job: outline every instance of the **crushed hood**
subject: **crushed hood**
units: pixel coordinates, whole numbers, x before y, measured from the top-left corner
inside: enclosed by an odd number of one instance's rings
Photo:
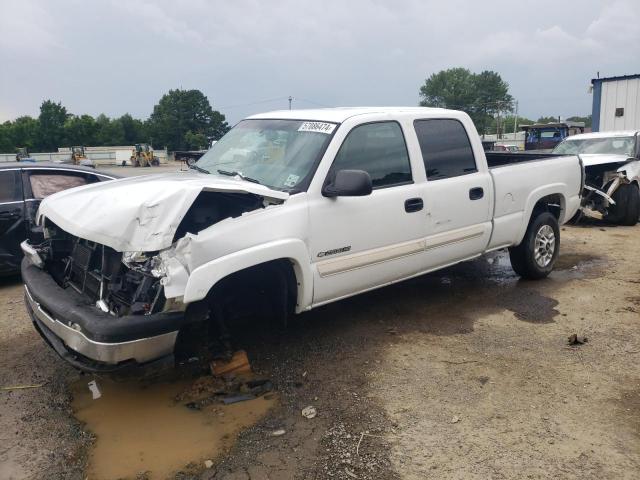
[[[72,235],[109,246],[117,251],[157,251],[171,246],[174,235],[181,221],[199,194],[204,191],[255,194],[267,201],[281,202],[289,198],[287,193],[271,189],[265,186],[233,178],[193,172],[172,173],[141,176],[89,185],[59,192],[43,200],[39,210],[39,216],[43,215]]]
[[[618,163],[623,164],[635,160],[626,155],[606,154],[580,154],[579,156],[582,160],[585,167],[605,164],[612,163]]]

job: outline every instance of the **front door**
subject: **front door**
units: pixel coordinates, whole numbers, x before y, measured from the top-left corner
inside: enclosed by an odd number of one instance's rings
[[[20,244],[25,238],[24,215],[24,203],[22,193],[22,186],[19,168],[14,170],[0,170],[0,274],[12,273],[18,270],[22,255]]]
[[[328,175],[328,180],[339,170],[365,170],[372,178],[373,192],[368,196],[327,198],[319,195],[310,200],[311,233],[309,242],[314,267],[314,305],[320,304],[391,282],[418,272],[423,268],[416,257],[424,254],[425,219],[423,210],[422,187],[413,183],[413,176],[402,129],[396,121],[385,121],[359,125],[350,131],[339,150]]]

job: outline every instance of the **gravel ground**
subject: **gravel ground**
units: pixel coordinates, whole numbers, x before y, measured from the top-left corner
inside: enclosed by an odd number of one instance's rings
[[[246,349],[256,372],[274,379],[280,403],[267,417],[241,433],[232,448],[219,453],[213,468],[201,471],[191,466],[175,478],[240,479],[377,479],[558,478],[569,479],[638,478],[640,474],[640,372],[637,367],[640,350],[640,267],[638,260],[640,227],[564,227],[562,252],[557,269],[547,281],[527,282],[514,277],[504,253],[497,253],[426,276],[320,308],[297,318],[284,334],[276,334],[258,326],[243,327],[236,337],[237,345]],[[22,292],[17,278],[0,283],[0,386],[44,383],[44,387],[0,393],[0,478],[82,478],[93,437],[71,416],[69,386],[79,375],[59,361],[31,328],[22,304]],[[584,345],[569,347],[566,338],[574,332],[589,339]],[[317,408],[318,417],[306,420],[299,412],[309,404]],[[283,436],[271,436],[272,431],[285,429]]]

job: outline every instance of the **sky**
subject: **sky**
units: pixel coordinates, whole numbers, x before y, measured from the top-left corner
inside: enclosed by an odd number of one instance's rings
[[[248,0],[0,0],[0,122],[24,115],[37,116],[42,100],[60,101],[71,113],[116,116],[129,113],[138,118],[147,118],[162,95],[173,88],[200,89],[232,125],[249,114],[289,107],[287,97],[292,96],[293,109],[326,106],[416,105],[419,101],[419,88],[431,74],[452,67],[466,67],[472,71],[493,70],[503,76],[519,106],[519,113],[534,120],[543,115],[567,116],[591,114],[590,80],[599,72],[601,77],[640,73],[640,0],[523,0],[519,1],[425,0],[274,0],[270,1]]]

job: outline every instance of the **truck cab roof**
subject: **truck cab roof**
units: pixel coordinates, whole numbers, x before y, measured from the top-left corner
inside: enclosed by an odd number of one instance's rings
[[[291,110],[281,110],[262,113],[250,116],[248,119],[279,119],[312,120],[341,123],[352,117],[359,116],[371,116],[383,114],[395,115],[410,114],[414,115],[419,114],[427,116],[445,115],[450,118],[456,118],[465,114],[459,111],[446,109],[426,107],[338,107],[334,108],[309,109]]]

